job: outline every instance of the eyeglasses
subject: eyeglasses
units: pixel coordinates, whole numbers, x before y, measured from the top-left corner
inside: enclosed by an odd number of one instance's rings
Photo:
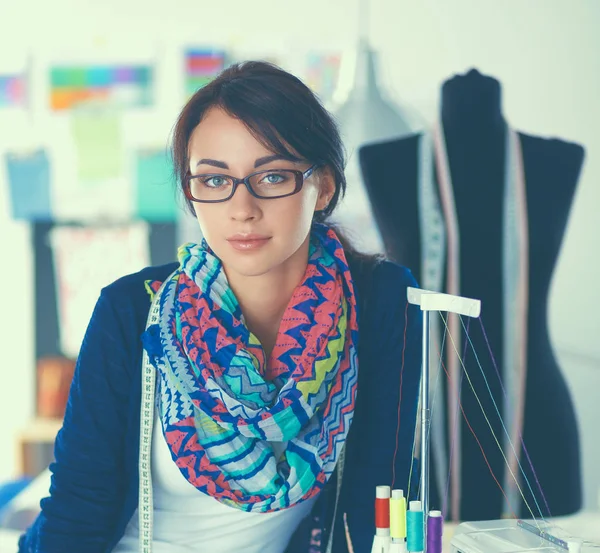
[[[301,190],[305,179],[311,176],[317,166],[317,163],[305,171],[285,169],[272,169],[253,173],[242,179],[222,174],[201,174],[187,177],[184,192],[189,201],[205,203],[215,203],[227,201],[233,197],[238,186],[243,183],[251,195],[260,199],[275,199],[294,195]]]

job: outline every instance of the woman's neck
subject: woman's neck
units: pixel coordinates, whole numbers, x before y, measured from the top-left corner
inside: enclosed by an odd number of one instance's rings
[[[295,290],[302,280],[305,274],[308,260],[308,240],[296,253],[280,266],[262,275],[256,276],[247,276],[225,270],[230,286],[238,301],[248,329],[259,339],[268,359],[274,347],[282,318]]]

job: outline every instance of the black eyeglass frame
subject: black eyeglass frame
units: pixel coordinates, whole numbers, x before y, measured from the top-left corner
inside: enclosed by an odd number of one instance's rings
[[[230,200],[234,195],[239,185],[243,183],[250,194],[257,199],[266,200],[278,199],[297,194],[302,189],[305,179],[310,177],[319,164],[314,164],[305,171],[290,169],[269,169],[254,172],[244,178],[238,178],[220,173],[205,173],[186,177],[184,191],[186,197],[189,201],[201,203],[221,203]],[[254,192],[250,184],[250,178],[259,174],[273,172],[282,171],[294,173],[296,186],[292,192],[278,196],[260,196]],[[232,180],[233,184],[231,193],[228,197],[217,200],[201,200],[192,196],[190,184],[191,180],[200,177],[225,177]]]

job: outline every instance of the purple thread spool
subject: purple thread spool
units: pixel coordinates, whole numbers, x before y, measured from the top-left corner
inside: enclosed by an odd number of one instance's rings
[[[442,553],[443,518],[441,512],[442,511],[430,511],[427,521],[427,553]]]

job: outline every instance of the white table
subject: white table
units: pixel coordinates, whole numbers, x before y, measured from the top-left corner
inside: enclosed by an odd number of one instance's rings
[[[566,517],[558,517],[552,520],[559,526],[572,534],[585,540],[596,542],[600,544],[600,512],[596,513],[580,513]],[[0,530],[0,553],[16,553],[18,540],[21,532],[13,532],[5,530]],[[447,523],[444,528],[444,538],[443,549],[444,553],[449,553],[450,549],[450,541],[457,524]]]
[[[586,541],[591,541],[600,544],[600,512],[583,512],[572,515],[563,517],[557,517],[549,519],[559,527],[574,536],[582,539]],[[444,553],[449,553],[451,540],[457,525],[453,523],[447,523],[444,525],[443,546]]]

